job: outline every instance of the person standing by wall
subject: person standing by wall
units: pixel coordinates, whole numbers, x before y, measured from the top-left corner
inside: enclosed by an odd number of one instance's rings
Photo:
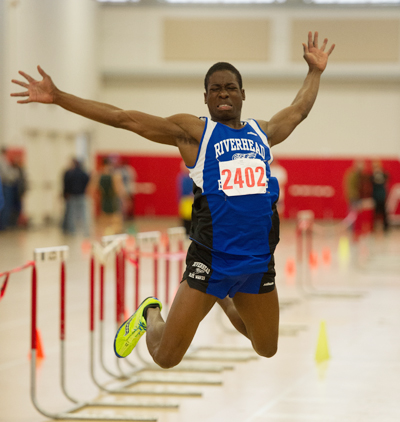
[[[83,168],[78,159],[73,158],[71,168],[64,173],[63,184],[63,195],[65,199],[65,211],[63,225],[63,230],[65,234],[75,234],[77,227],[81,226],[82,231],[85,237],[89,237],[90,231],[89,219],[87,205],[86,191],[90,178],[87,172]]]
[[[4,199],[4,204],[3,208],[0,212],[0,230],[6,230],[10,225],[11,219],[11,215],[14,202],[14,192],[13,185],[17,179],[18,175],[17,171],[12,167],[10,162],[7,156],[7,149],[2,147],[0,157],[0,178],[2,182],[2,188]]]
[[[361,193],[361,176],[364,170],[365,164],[363,160],[357,160],[353,162],[352,167],[347,170],[344,177],[344,190],[348,204],[349,208],[349,212],[358,211],[360,205]]]
[[[17,227],[22,226],[27,224],[26,218],[23,214],[23,198],[27,189],[27,180],[25,171],[23,166],[21,157],[14,157],[11,161],[11,165],[15,172],[15,179],[12,186],[13,191],[12,198],[13,196],[13,201],[10,218],[10,227]]]
[[[0,214],[1,212],[4,207],[4,198],[2,184],[1,175],[0,178]]]
[[[126,200],[124,205],[122,209],[124,221],[130,221],[134,219],[135,215],[135,199],[136,187],[137,173],[135,169],[129,164],[129,160],[126,158],[121,158],[117,164],[116,172],[120,174],[121,176],[126,195]]]
[[[380,161],[377,160],[372,162],[372,173],[371,177],[372,189],[372,197],[374,201],[374,205],[373,230],[375,230],[377,221],[380,215],[383,220],[383,228],[386,233],[389,228],[386,206],[387,192],[387,188],[388,174],[384,170]]]
[[[91,178],[90,191],[99,198],[100,214],[98,222],[99,222],[99,227],[100,235],[109,235],[122,233],[124,231],[123,216],[122,210],[126,203],[127,199],[127,194],[123,182],[121,174],[116,171],[110,158],[107,157],[103,159],[101,170]]]

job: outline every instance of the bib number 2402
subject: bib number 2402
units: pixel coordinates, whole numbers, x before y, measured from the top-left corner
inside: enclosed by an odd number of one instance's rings
[[[221,190],[228,196],[234,196],[265,193],[267,186],[266,167],[264,162],[258,159],[241,159],[223,162],[219,162],[220,175],[219,186],[219,190]]]

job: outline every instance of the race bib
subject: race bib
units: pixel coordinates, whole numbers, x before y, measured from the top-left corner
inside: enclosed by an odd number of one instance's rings
[[[267,185],[268,180],[266,176],[266,167],[264,162],[259,159],[243,158],[236,160],[219,162],[220,177],[219,184],[219,190],[221,190],[228,196],[237,196],[255,194],[261,194],[266,193]]]

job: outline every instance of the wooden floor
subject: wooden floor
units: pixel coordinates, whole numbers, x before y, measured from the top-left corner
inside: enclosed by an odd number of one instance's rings
[[[169,391],[169,396],[105,393],[96,386],[90,374],[89,297],[89,254],[80,237],[64,237],[57,228],[0,233],[1,260],[0,273],[31,261],[34,248],[67,245],[71,248],[67,267],[67,312],[65,351],[65,386],[69,395],[79,402],[128,403],[150,407],[87,407],[72,415],[98,415],[99,419],[129,416],[137,420],[154,418],[162,422],[332,422],[400,422],[400,229],[393,229],[386,236],[379,232],[353,243],[338,224],[331,228],[319,225],[313,237],[313,266],[293,267],[296,251],[295,227],[292,223],[283,222],[281,241],[276,254],[277,282],[281,305],[281,331],[278,354],[271,359],[257,358],[246,339],[233,332],[219,309],[215,308],[203,322],[188,353],[189,359],[182,364],[188,371],[143,371],[132,377],[130,391]],[[0,422],[42,422],[50,419],[37,411],[30,398],[30,269],[10,275],[6,292],[0,303]],[[46,412],[56,416],[72,408],[73,404],[62,392],[60,377],[59,302],[59,263],[38,265],[39,300],[38,321],[45,358],[36,367],[36,397],[38,405]],[[96,326],[94,368],[96,382],[104,389],[121,389],[122,381],[117,381],[105,372],[100,363],[100,348],[104,355],[104,364],[109,371],[129,373],[133,368],[113,357],[112,342],[115,331],[113,269],[111,262],[106,271],[106,314],[104,326],[104,348],[100,347],[98,325]],[[153,220],[138,220],[136,229],[140,231],[161,230],[178,225],[175,220]],[[128,267],[126,303],[130,313],[133,309],[133,269]],[[143,294],[152,289],[152,266],[150,262],[144,264]],[[143,339],[138,347],[142,357],[150,363]],[[134,352],[130,362],[138,368],[144,366]],[[319,364],[315,359],[317,353],[323,357],[328,353],[330,358]],[[173,273],[173,282],[176,288],[178,274]],[[200,367],[208,372],[196,372]]]

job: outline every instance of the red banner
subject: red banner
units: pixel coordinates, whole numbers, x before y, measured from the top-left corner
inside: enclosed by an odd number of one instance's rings
[[[309,209],[314,211],[315,217],[319,219],[326,218],[343,219],[348,213],[348,206],[344,191],[344,176],[347,170],[353,165],[354,159],[328,158],[280,158],[273,163],[272,172],[280,181],[284,207],[281,215],[287,218],[295,218],[299,210]],[[151,193],[140,193],[135,196],[135,215],[177,216],[178,210],[177,177],[179,173],[181,161],[180,157],[117,154],[98,154],[97,159],[98,167],[104,157],[114,157],[116,161],[123,160],[136,170],[138,182],[154,184],[155,190]],[[385,172],[389,174],[388,187],[388,192],[392,194],[395,212],[400,214],[400,162],[397,160],[381,159]],[[365,173],[371,172],[371,160],[365,160]],[[398,188],[399,194],[394,194]]]

